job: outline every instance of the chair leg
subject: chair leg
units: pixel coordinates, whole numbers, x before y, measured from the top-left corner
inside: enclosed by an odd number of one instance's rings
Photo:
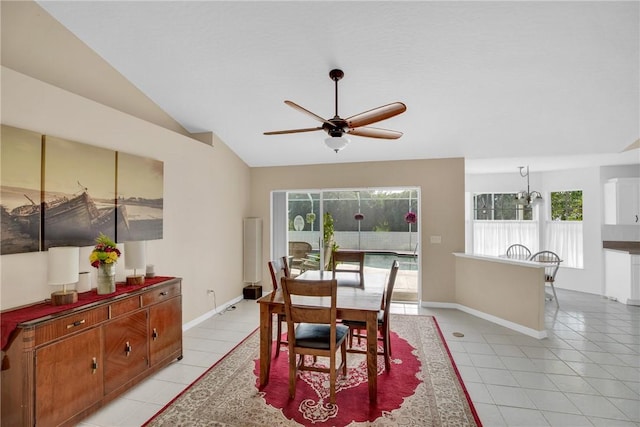
[[[275,357],[278,357],[280,352],[281,340],[282,328],[282,324],[280,315],[277,315],[277,329],[276,346]]]
[[[549,282],[552,289],[552,290],[557,307],[558,308],[559,308],[559,304],[555,289],[553,282]]]
[[[347,355],[346,342],[343,342],[341,346],[342,367],[342,373],[345,378],[347,375]]]
[[[383,349],[385,365],[385,370],[388,372],[390,369],[390,343],[389,334],[388,330],[384,330],[382,335],[383,337]]]
[[[330,385],[329,383],[330,391],[330,403],[335,404],[336,402],[336,379],[337,375],[336,370],[336,358],[335,353],[330,357],[330,373],[329,371],[330,379]]]
[[[295,398],[296,391],[297,369],[296,356],[295,352],[290,352],[289,355],[289,395],[291,399]]]

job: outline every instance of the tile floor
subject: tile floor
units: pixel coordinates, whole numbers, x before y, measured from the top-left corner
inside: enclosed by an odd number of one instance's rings
[[[569,291],[557,290],[561,306],[557,311],[554,303],[547,303],[546,321],[549,339],[537,340],[456,310],[446,309],[426,309],[413,304],[394,304],[393,311],[397,313],[435,315],[484,426],[560,426],[567,427],[590,426],[600,427],[619,426],[640,427],[640,307],[631,307],[596,296]],[[216,315],[184,333],[184,359],[169,366],[82,422],[80,426],[137,426],[142,424],[258,326],[258,304],[253,301],[241,301],[235,305],[236,309]],[[463,332],[464,338],[453,337],[452,332]]]

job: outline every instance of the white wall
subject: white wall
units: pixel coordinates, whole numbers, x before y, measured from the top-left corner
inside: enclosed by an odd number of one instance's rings
[[[1,80],[2,92],[2,123],[79,142],[153,158],[164,162],[164,239],[148,242],[147,262],[155,265],[156,274],[183,277],[183,322],[188,322],[214,309],[214,298],[206,290],[215,289],[215,304],[219,305],[242,295],[242,218],[251,215],[249,211],[250,172],[248,166],[219,141],[211,147],[174,132],[115,110],[2,66]],[[0,256],[0,308],[4,309],[41,300],[48,297],[52,291],[46,284],[46,252],[9,255]],[[82,250],[87,268],[90,246]],[[124,277],[123,265],[119,265],[118,276]],[[96,173],[99,173],[99,159],[96,159]]]

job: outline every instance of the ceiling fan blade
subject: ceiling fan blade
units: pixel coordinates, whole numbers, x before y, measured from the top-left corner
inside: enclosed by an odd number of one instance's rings
[[[395,103],[388,104],[350,117],[345,120],[350,128],[356,128],[384,120],[402,113],[406,110],[406,105],[400,102],[393,102]]]
[[[287,130],[275,131],[265,132],[262,134],[266,135],[270,135],[289,134],[294,133],[309,132],[314,131],[321,130],[324,128],[320,127],[317,127],[313,128],[309,128],[295,129]]]
[[[293,102],[288,100],[283,101],[291,107],[308,115],[318,121],[323,123],[327,123],[328,125],[333,126],[333,124],[327,120],[323,118]]]
[[[396,139],[400,138],[404,133],[392,130],[371,127],[360,127],[356,128],[351,128],[347,130],[348,134],[366,137],[376,138],[383,139]]]

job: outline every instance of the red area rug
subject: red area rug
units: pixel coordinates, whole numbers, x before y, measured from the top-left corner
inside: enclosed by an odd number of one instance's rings
[[[434,317],[391,315],[393,363],[389,372],[385,371],[382,356],[378,360],[378,397],[376,405],[369,405],[365,355],[347,354],[348,370],[346,379],[339,377],[336,406],[328,402],[328,375],[312,372],[303,372],[297,380],[296,399],[290,400],[288,396],[288,354],[284,346],[278,358],[273,358],[269,384],[262,391],[257,388],[259,333],[254,332],[144,425],[151,426],[204,425],[245,426],[297,426],[302,425],[325,426],[367,425],[374,426],[482,426],[461,380]]]

